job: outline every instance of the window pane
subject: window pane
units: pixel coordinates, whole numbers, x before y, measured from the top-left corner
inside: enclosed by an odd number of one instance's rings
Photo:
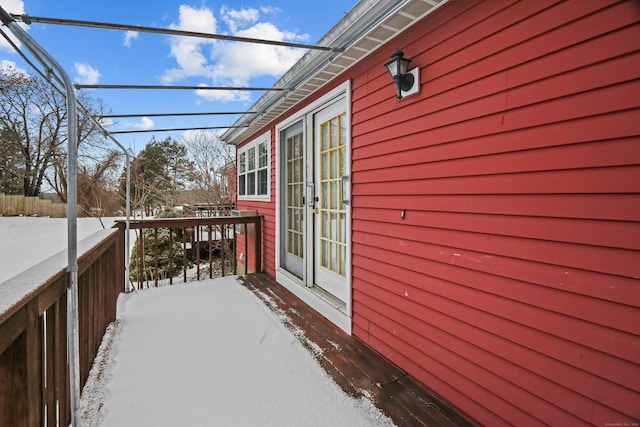
[[[238,194],[241,195],[245,195],[246,193],[246,176],[244,175],[240,175],[239,177]]]
[[[247,195],[255,195],[256,193],[256,179],[255,172],[249,172],[247,175]]]
[[[267,167],[268,163],[267,143],[263,142],[258,145],[258,156],[259,154],[258,166],[259,168],[266,167]]]
[[[244,153],[240,153],[239,158],[239,173],[243,173],[246,172],[246,152],[242,152]]]
[[[247,149],[248,163],[247,171],[255,170],[256,166],[255,167],[256,153],[256,149],[257,148],[253,147],[248,150]]]
[[[261,195],[266,195],[268,192],[267,170],[266,168],[258,171],[258,194]]]

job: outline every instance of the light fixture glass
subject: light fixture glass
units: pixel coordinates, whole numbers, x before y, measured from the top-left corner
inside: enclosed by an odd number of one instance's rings
[[[414,76],[408,72],[408,68],[412,60],[404,58],[404,53],[398,49],[396,49],[391,56],[391,60],[384,64],[389,73],[396,83],[397,87],[397,98],[402,99],[402,91],[408,91],[414,85]]]

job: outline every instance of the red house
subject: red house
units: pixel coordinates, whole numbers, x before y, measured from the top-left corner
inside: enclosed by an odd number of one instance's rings
[[[637,425],[640,413],[640,2],[634,0],[533,0],[362,0],[317,43],[333,49],[311,50],[274,85],[287,90],[268,92],[236,124],[248,127],[226,131],[222,139],[237,146],[237,208],[264,214],[264,269],[285,287],[343,329],[359,338],[481,425]],[[401,94],[385,66],[397,48],[411,61]]]

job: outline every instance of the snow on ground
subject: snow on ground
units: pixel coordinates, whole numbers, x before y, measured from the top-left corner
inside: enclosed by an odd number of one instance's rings
[[[367,399],[355,399],[345,394],[297,339],[263,303],[233,277],[150,289],[120,296],[118,319],[108,333],[82,397],[83,425],[104,427],[117,426],[325,426],[393,426],[392,421],[385,416]]]
[[[31,217],[0,217],[0,283],[1,283],[67,248],[67,218]],[[96,218],[79,218],[77,222],[77,229],[78,241],[104,228]],[[114,223],[114,218],[103,218],[104,227],[109,229]]]

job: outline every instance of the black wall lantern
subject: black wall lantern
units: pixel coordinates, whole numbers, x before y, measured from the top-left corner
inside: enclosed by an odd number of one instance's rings
[[[408,72],[408,68],[412,60],[404,58],[404,53],[398,49],[396,49],[391,56],[391,60],[384,64],[385,66],[396,83],[397,89],[397,98],[401,100],[403,91],[408,91],[414,86],[414,75]]]

